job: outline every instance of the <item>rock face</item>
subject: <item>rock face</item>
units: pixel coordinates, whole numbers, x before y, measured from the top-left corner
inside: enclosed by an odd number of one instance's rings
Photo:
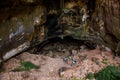
[[[64,5],[66,9],[66,10],[62,10],[64,11],[64,15],[60,14],[62,15],[61,18],[58,18],[58,23],[56,24],[64,24],[61,26],[54,26],[55,28],[47,26],[50,28],[42,27],[38,26],[41,31],[36,30],[35,33],[35,37],[33,34],[33,38],[40,35],[41,36],[43,37],[42,40],[42,42],[48,33],[46,32],[51,32],[52,30],[52,34],[58,33],[54,36],[59,36],[58,34],[64,35],[63,34],[69,35],[75,38],[80,39],[82,38],[80,37],[85,35],[86,36],[93,40],[90,42],[95,42],[101,43],[101,41],[97,40],[96,37],[97,36],[101,38],[102,38],[102,42],[104,42],[104,46],[105,45],[112,49],[112,51],[116,52],[116,53],[120,54],[120,12],[119,13],[120,7],[120,1],[118,0],[77,0],[73,0],[73,4],[72,4],[72,0],[69,3],[69,0],[66,0]],[[5,26],[2,24],[6,23],[5,27],[9,26],[11,29],[11,26],[15,26],[10,22],[15,22],[15,24],[18,23],[19,19],[18,17],[20,16],[21,24],[26,27],[28,25],[27,30],[31,25],[35,28],[33,19],[40,18],[41,22],[40,23],[44,22],[43,18],[40,17],[45,17],[46,19],[46,14],[52,9],[58,9],[60,5],[60,0],[58,2],[53,0],[45,0],[47,1],[41,0],[14,0],[16,1],[10,0],[6,2],[2,0],[0,2],[0,6],[2,6],[0,9],[1,14],[2,14],[0,18],[0,27],[1,29],[0,31],[3,35],[6,31],[7,35],[10,29],[2,29]],[[33,8],[33,6],[36,8],[36,6],[40,6],[43,8],[36,9]],[[94,32],[99,34],[94,34],[94,36],[92,37],[90,36],[93,35],[93,31]],[[42,12],[45,16],[41,16]],[[72,9],[67,10],[69,8],[71,8],[72,5],[72,8]],[[26,15],[23,16],[22,14],[25,14],[26,11]],[[30,6],[31,7],[26,7],[26,6]],[[17,14],[21,14],[21,16],[19,15]],[[7,21],[7,19],[9,20],[11,21]],[[0,40],[1,42],[1,38],[0,36]],[[14,11],[19,10],[16,12]],[[44,7],[44,8],[42,7],[43,5]],[[26,8],[25,9],[25,10],[22,9]],[[14,21],[15,19],[16,21],[16,22]],[[5,32],[1,32],[2,31],[1,30],[3,31]],[[52,6],[50,5],[53,4]],[[65,29],[62,28],[64,27]],[[35,38],[38,39],[40,38]],[[37,40],[40,41],[41,41],[41,40]]]
[[[97,12],[96,10],[98,16],[101,21],[99,26],[101,27],[100,32],[102,34],[100,34],[107,46],[109,46],[111,49],[120,54],[120,10],[119,12],[120,8],[120,1],[118,0],[97,0],[96,3],[96,8]]]

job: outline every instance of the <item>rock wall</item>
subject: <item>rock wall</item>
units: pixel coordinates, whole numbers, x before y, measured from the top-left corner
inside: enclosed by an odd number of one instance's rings
[[[118,0],[74,0],[74,2],[78,2],[78,5],[83,5],[84,7],[88,6],[87,7],[89,11],[89,14],[91,23],[90,26],[92,24],[94,31],[99,32],[100,35],[103,40],[104,44],[110,48],[115,52],[119,54],[120,54],[120,1]],[[49,7],[53,4],[52,8],[53,8],[57,5],[58,7],[59,2],[52,0],[21,0],[9,0],[6,2],[3,0],[1,0],[0,3],[0,21],[1,22],[0,28],[4,27],[1,23],[7,23],[6,22],[5,20],[9,19],[10,21],[13,17],[13,19],[17,16],[19,16],[16,14],[24,14],[26,12],[28,14],[32,14],[33,10],[36,10],[32,7],[25,7],[28,6],[32,6],[41,5],[41,4],[45,6],[49,11]],[[33,15],[34,17],[36,13],[34,11]],[[69,0],[65,0],[67,1],[65,2],[69,2]],[[27,24],[27,23],[29,24],[28,22],[24,22]],[[34,20],[30,19],[28,20],[32,20],[32,21]],[[1,30],[3,31],[2,28]],[[39,11],[38,9],[37,11]],[[6,32],[8,32],[7,30]],[[3,32],[2,34],[4,34]],[[71,1],[73,0],[70,0]],[[47,5],[48,4],[50,5]],[[66,8],[66,5],[65,6]]]
[[[96,3],[96,11],[98,16],[100,20],[99,24],[100,30],[100,35],[104,41],[106,45],[116,52],[120,54],[120,1],[118,0],[97,0]]]

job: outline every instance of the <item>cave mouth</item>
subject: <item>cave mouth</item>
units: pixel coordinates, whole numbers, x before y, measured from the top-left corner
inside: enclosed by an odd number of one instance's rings
[[[62,56],[64,56],[63,52],[64,53],[66,54],[66,50],[67,51],[70,53],[67,55],[71,55],[72,54],[72,50],[79,50],[77,51],[82,50],[92,50],[96,48],[96,44],[92,44],[87,42],[89,41],[74,39],[75,38],[68,36],[66,36],[62,38],[60,37],[58,37],[50,38],[45,41],[44,41],[40,44],[35,47],[31,50],[30,51],[29,49],[30,53],[34,54],[47,55],[52,57],[56,57],[56,55],[59,56],[57,55]]]
[[[64,8],[65,4],[65,3],[70,2],[72,2],[73,0],[61,0],[57,1],[51,0],[41,0],[43,2],[40,2],[39,0],[35,0],[36,2],[34,3],[25,4],[17,3],[18,0],[16,0],[14,4],[15,5],[10,5],[10,8],[9,7],[9,5],[7,4],[12,4],[8,2],[8,3],[5,3],[5,5],[1,3],[0,2],[0,6],[2,6],[0,11],[2,14],[0,20],[2,19],[2,21],[5,22],[3,19],[9,19],[15,16],[16,16],[18,15],[14,13],[18,13],[18,14],[22,15],[22,11],[23,13],[25,10],[29,10],[26,13],[27,14],[31,14],[32,11],[34,13],[33,9],[34,10],[33,6],[45,6],[45,7],[47,10],[46,14],[52,9],[58,10]],[[58,37],[54,37],[56,38],[48,39],[48,42],[44,42],[44,41],[33,50],[34,51],[38,53],[41,53],[41,49],[42,49],[49,45],[55,43],[53,42],[65,44],[75,42],[76,44],[79,43],[84,43],[82,44],[78,44],[80,45],[79,48],[81,45],[85,45],[88,49],[94,49],[96,45],[93,44],[93,45],[90,44],[85,41],[77,40],[76,42],[76,39],[74,39],[66,37],[63,39],[62,39]],[[98,8],[95,7],[98,5],[96,5],[97,0],[80,0],[83,4],[84,3],[86,5],[89,12],[88,13],[90,17],[90,21],[92,17],[93,19],[94,15],[93,17],[92,15],[95,10],[95,8],[98,9]],[[115,34],[112,37],[110,34],[110,42],[108,42],[109,34],[107,39],[105,40],[103,40],[111,46],[112,45],[111,51],[112,50],[116,50],[116,46],[119,52],[119,45],[117,45],[119,40],[116,37],[115,35],[115,38],[116,39],[117,39],[116,41],[115,39],[116,42],[114,46],[114,43],[112,43],[113,40],[112,39]],[[112,15],[110,14],[112,13],[107,13],[107,12],[103,10],[103,12],[100,12],[100,14],[97,14],[96,14],[98,18],[99,16],[101,14],[101,16],[106,18],[106,17],[110,17],[108,16],[106,16],[108,14]],[[106,19],[102,18],[107,22],[105,25],[105,28],[107,28],[106,26],[109,26],[109,24],[108,24],[110,21]],[[6,8],[5,11],[6,14],[4,14],[4,8]],[[79,0],[74,0],[74,1],[75,2],[79,1]],[[61,1],[63,1],[64,5],[60,2]],[[110,31],[108,30],[108,33],[106,33],[107,35]],[[39,1],[38,3],[39,4],[35,4],[38,2],[36,1]],[[12,8],[12,12],[11,10],[8,10]],[[112,25],[112,24],[115,22],[111,23],[111,27]],[[99,13],[99,9],[98,11],[96,12]],[[110,16],[111,21],[112,21],[112,19]],[[7,6],[7,8],[5,7],[3,6]],[[104,17],[104,14],[102,13],[105,13],[105,15]],[[6,32],[8,31],[4,31],[4,33]],[[21,9],[22,8],[21,10],[20,8],[19,10],[19,6]],[[118,35],[117,35],[117,37],[120,36]],[[111,9],[113,8],[111,7],[110,7]],[[14,0],[9,0],[12,1]],[[25,8],[27,9],[23,9],[24,8]],[[8,12],[10,11],[11,13]],[[33,0],[31,0],[33,1],[35,1]],[[29,9],[28,7],[29,5]],[[3,11],[1,11],[2,9]],[[24,12],[23,15],[24,14],[25,14]],[[25,6],[22,6],[23,5]],[[2,16],[3,15],[5,16]],[[115,23],[116,25],[116,22]],[[69,41],[70,40],[72,41]],[[65,43],[66,42],[68,43]]]

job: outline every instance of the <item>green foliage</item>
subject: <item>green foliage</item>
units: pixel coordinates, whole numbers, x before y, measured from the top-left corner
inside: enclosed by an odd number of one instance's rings
[[[118,68],[119,67],[113,66],[107,66],[107,67],[101,70],[97,73],[95,75],[96,80],[120,80],[120,72]]]
[[[28,71],[32,69],[36,69],[40,68],[36,65],[28,61],[24,62],[20,62],[20,66],[13,71]]]
[[[94,79],[94,74],[92,73],[88,73],[87,75],[87,79],[92,80]]]

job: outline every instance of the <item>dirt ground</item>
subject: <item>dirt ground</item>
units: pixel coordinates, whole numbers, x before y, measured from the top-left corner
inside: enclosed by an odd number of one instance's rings
[[[71,42],[67,41],[65,45],[64,42],[59,42],[51,43],[42,48],[37,54],[31,54],[31,51],[22,53],[21,54],[7,61],[3,64],[3,67],[4,71],[0,73],[0,80],[89,80],[85,78],[88,73],[95,73],[104,68],[108,65],[114,65],[120,67],[120,58],[118,57],[113,56],[112,54],[113,53],[108,50],[100,50],[99,48],[91,49],[93,50],[88,49],[85,45],[81,45],[75,42]],[[20,61],[29,61],[38,66],[40,67],[37,69],[32,69],[28,71],[17,71],[13,70],[16,69],[19,65],[20,67]],[[106,63],[103,62],[106,60]]]

